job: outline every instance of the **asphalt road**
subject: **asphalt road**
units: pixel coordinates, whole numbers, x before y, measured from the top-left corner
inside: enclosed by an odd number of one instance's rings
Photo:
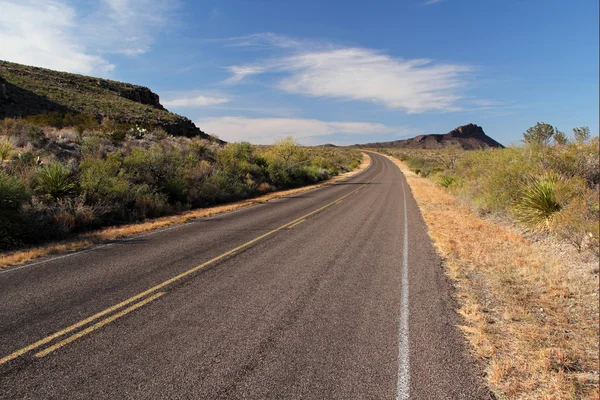
[[[414,199],[398,167],[380,155],[373,155],[372,166],[350,180],[290,197],[120,241],[67,256],[0,271],[0,398],[5,399],[285,399],[478,399],[490,397],[480,386],[480,373],[467,354],[463,338],[457,327],[449,288]]]

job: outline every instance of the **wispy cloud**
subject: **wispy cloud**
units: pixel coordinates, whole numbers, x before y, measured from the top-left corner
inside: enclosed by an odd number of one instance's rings
[[[131,56],[143,53],[149,50],[157,33],[165,23],[164,16],[171,7],[166,0],[102,0],[91,8],[82,8],[87,2],[70,3],[65,0],[0,0],[0,58],[6,60],[71,72],[104,75],[116,67],[106,59],[108,54],[119,53]]]
[[[252,75],[256,75],[265,72],[265,68],[261,66],[253,66],[249,65],[245,66],[231,66],[226,69],[233,75],[222,83],[229,84],[235,84],[239,82],[245,78]]]
[[[379,123],[359,122],[334,122],[315,119],[287,118],[249,118],[237,116],[226,116],[224,117],[206,118],[196,121],[197,125],[203,130],[211,134],[215,134],[224,140],[233,142],[246,141],[257,144],[272,144],[277,140],[288,136],[292,136],[304,144],[309,144],[317,138],[334,134],[359,135],[391,133],[398,130]]]
[[[276,34],[269,32],[264,33],[259,33],[240,36],[223,39],[217,39],[217,41],[222,41],[233,47],[250,47],[266,49],[281,48],[293,48],[305,45],[305,42],[296,40],[286,36]]]
[[[468,88],[467,75],[475,71],[475,67],[463,64],[435,62],[429,59],[405,59],[391,56],[380,51],[365,48],[325,45],[321,44],[316,48],[310,44],[296,45],[282,55],[244,65],[235,65],[228,68],[233,75],[226,82],[230,84],[241,82],[247,76],[268,73],[278,73],[273,85],[286,92],[310,96],[362,101],[380,104],[390,109],[400,109],[410,113],[420,113],[432,111],[443,112],[459,111],[464,107],[461,103]],[[272,34],[256,35],[249,41],[246,37],[239,39],[239,43],[247,47],[260,42],[259,38],[266,39],[270,44],[287,43],[293,40],[283,37],[278,39]],[[280,49],[289,49],[284,44]]]
[[[99,48],[106,52],[116,52],[131,56],[148,52],[158,31],[166,25],[169,12],[174,8],[173,3],[166,0],[101,0],[99,7],[86,21],[82,28],[83,33]]]
[[[197,96],[185,97],[173,98],[162,101],[162,104],[168,107],[195,108],[200,108],[215,105],[226,103],[230,100],[224,97],[215,97],[200,95]]]
[[[113,69],[114,65],[101,56],[86,48],[84,43],[77,34],[78,29],[76,11],[62,1],[8,0],[0,0],[0,59],[65,71],[82,73],[86,74],[97,73],[104,74]]]
[[[431,5],[442,2],[444,0],[427,0],[424,4],[425,6],[430,5]]]

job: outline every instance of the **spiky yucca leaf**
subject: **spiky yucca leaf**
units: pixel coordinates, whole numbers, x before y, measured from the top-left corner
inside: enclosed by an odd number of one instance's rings
[[[45,165],[38,170],[36,177],[36,190],[42,194],[48,196],[52,199],[58,199],[75,193],[77,186],[71,175],[71,171],[65,166],[59,163],[54,163],[56,164]]]
[[[521,196],[514,209],[517,220],[536,232],[551,231],[551,226],[552,220],[556,213],[562,209],[561,205],[556,199],[555,188],[559,178],[552,175],[546,175],[535,179],[523,187]]]

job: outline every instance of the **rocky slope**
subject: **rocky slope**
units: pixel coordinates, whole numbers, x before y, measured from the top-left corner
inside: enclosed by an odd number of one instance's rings
[[[159,96],[146,87],[104,79],[56,71],[13,63],[0,60],[0,118],[22,117],[50,112],[90,114],[99,120],[106,117],[118,123],[143,125],[160,127],[172,135],[190,137],[194,136],[209,137],[191,122],[191,120],[168,111],[159,103]]]
[[[381,142],[361,144],[357,144],[356,147],[367,148],[395,148],[418,149],[440,149],[458,147],[468,150],[492,148],[503,148],[503,145],[486,135],[480,126],[473,124],[469,124],[459,127],[445,134],[432,134],[422,135],[409,139],[386,142]]]

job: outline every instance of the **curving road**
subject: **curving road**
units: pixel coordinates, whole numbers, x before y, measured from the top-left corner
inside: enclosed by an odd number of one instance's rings
[[[468,355],[457,327],[448,285],[418,209],[399,169],[386,158],[372,153],[372,166],[350,180],[290,197],[93,248],[88,251],[0,271],[0,398],[5,399],[265,399],[478,399],[490,397],[480,386],[479,371]]]

